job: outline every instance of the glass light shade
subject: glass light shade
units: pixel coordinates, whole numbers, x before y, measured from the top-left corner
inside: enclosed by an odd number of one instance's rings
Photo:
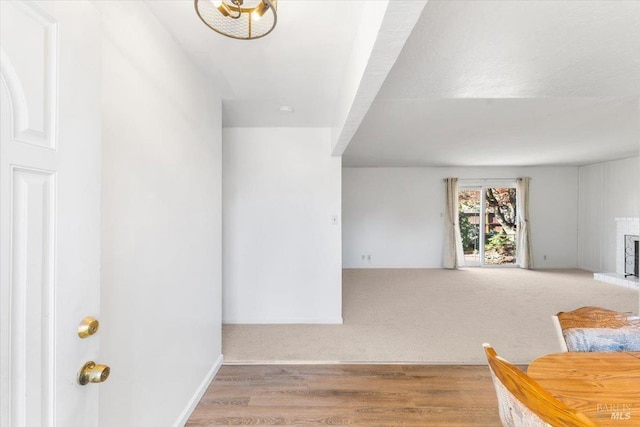
[[[258,4],[253,11],[251,15],[254,21],[259,21],[264,15],[268,9],[269,7],[267,4],[262,1],[258,3]]]
[[[263,37],[271,32],[277,23],[277,0],[224,0],[220,1],[204,0],[194,0],[195,9],[201,20],[210,28],[219,33],[232,38],[249,40]]]

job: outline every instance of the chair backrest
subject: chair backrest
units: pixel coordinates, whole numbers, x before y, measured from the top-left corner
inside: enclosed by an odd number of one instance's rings
[[[498,356],[494,349],[488,344],[484,344],[485,352],[491,372],[498,399],[500,416],[502,422],[505,427],[592,427],[597,426],[583,414],[567,406],[552,395],[516,366]]]
[[[556,314],[563,331],[572,328],[612,328],[612,329],[630,326],[640,326],[640,318],[629,313],[625,313],[606,309],[599,307],[587,306],[568,312],[560,312]]]
[[[640,351],[640,318],[629,313],[619,312],[598,307],[583,307],[569,312],[559,312],[555,317],[557,321],[556,328],[560,329],[559,333],[568,351]]]
[[[557,315],[552,315],[551,317],[555,332],[562,352],[568,352],[568,349],[563,332],[563,330],[558,317]]]

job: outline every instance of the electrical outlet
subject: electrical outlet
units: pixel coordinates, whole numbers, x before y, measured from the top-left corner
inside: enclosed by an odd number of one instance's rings
[[[370,261],[371,260],[371,256],[369,253],[367,256],[367,260]]]
[[[547,255],[543,255],[543,260],[547,261],[545,260],[547,260]]]

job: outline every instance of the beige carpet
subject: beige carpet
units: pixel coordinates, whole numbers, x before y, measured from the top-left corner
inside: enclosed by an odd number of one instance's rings
[[[471,268],[457,271],[434,269],[369,269],[347,270],[343,271],[343,325],[223,325],[223,351],[225,363],[338,362],[370,362],[460,364],[485,364],[481,344],[490,342],[502,356],[517,364],[527,364],[539,355],[560,351],[550,316],[559,311],[566,311],[586,305],[595,305],[619,311],[638,311],[638,291],[592,280],[592,273],[578,270],[544,270],[532,271],[510,268]]]

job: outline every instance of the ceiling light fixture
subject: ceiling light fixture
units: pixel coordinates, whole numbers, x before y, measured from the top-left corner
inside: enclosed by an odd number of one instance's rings
[[[208,27],[221,34],[232,38],[248,40],[262,37],[270,33],[274,28],[277,22],[277,0],[194,0],[195,9],[199,17]],[[253,5],[244,5],[245,1]]]

